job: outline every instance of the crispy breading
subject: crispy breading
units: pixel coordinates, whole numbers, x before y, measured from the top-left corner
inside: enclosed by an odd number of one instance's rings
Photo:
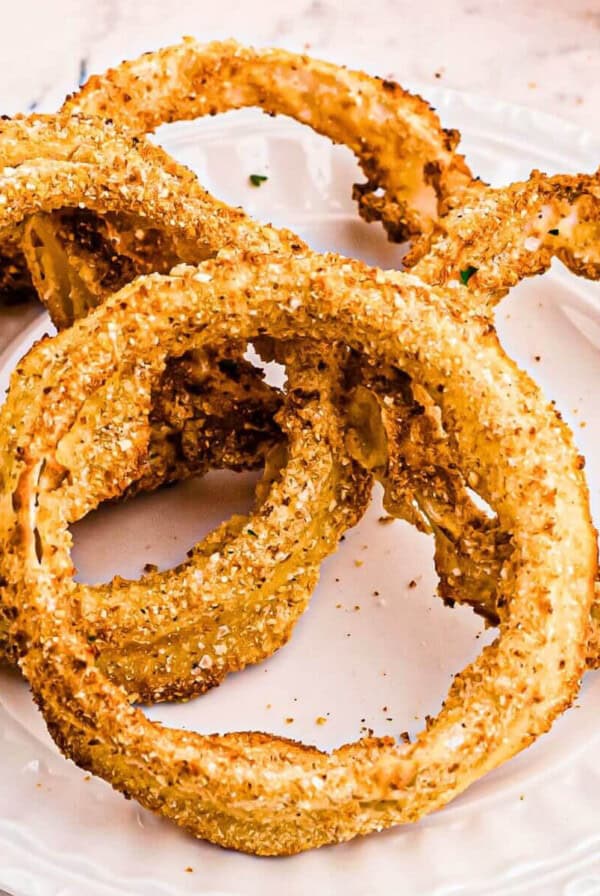
[[[257,51],[229,42],[205,45],[191,40],[121,65],[103,75],[92,77],[86,86],[66,102],[65,109],[79,113],[123,116],[135,132],[152,130],[162,122],[219,113],[239,106],[256,105],[272,114],[282,112],[349,146],[360,160],[369,182],[354,190],[367,221],[381,218],[392,238],[415,238],[405,262],[425,282],[451,286],[466,281],[473,301],[491,308],[522,278],[544,272],[555,255],[575,273],[596,280],[600,274],[600,174],[549,177],[535,170],[528,181],[495,190],[473,177],[456,149],[459,133],[442,131],[438,117],[417,97],[410,96],[397,85],[284,51]],[[430,431],[426,416],[410,423],[412,466],[387,477],[388,497],[394,490],[396,513],[428,527],[435,535],[439,592],[447,602],[468,602],[492,622],[498,621],[498,608],[494,608],[496,577],[511,548],[496,522],[473,503],[464,483],[457,487],[456,473],[438,458],[435,476],[453,488],[438,488],[433,507],[429,490],[427,523],[410,496],[431,466],[425,446]],[[399,448],[407,444],[406,407],[396,409],[397,420],[378,394],[382,420],[396,453],[390,451],[390,463],[403,455]],[[591,667],[600,661],[600,595],[592,617],[588,654]],[[398,503],[399,475],[404,499]]]
[[[559,175],[550,177],[534,170],[528,180],[500,188],[491,188],[475,182],[468,191],[463,191],[446,214],[440,217],[433,231],[416,240],[405,259],[406,266],[427,282],[450,285],[467,280],[474,301],[491,308],[515,285],[526,277],[542,273],[550,266],[553,256],[560,258],[573,272],[591,279],[600,279],[600,170],[592,175]]]
[[[117,121],[139,133],[149,133],[165,122],[188,120],[255,105],[269,114],[284,114],[310,126],[313,130],[349,147],[356,156],[368,180],[354,189],[361,214],[368,220],[381,220],[391,238],[398,240],[429,230],[437,216],[437,204],[470,184],[472,177],[462,156],[455,152],[459,133],[443,129],[435,112],[425,100],[402,89],[399,84],[337,65],[279,49],[255,50],[231,40],[204,44],[187,37],[182,42],[122,64],[99,76],[93,75],[82,88],[65,102],[62,112],[99,116]]]
[[[478,777],[532,742],[574,698],[584,666],[586,636],[596,568],[596,546],[582,466],[568,429],[529,378],[505,356],[487,319],[469,311],[465,289],[448,294],[405,274],[378,271],[351,260],[302,250],[281,252],[245,251],[235,246],[196,268],[181,266],[168,277],[152,275],[133,282],[57,338],[40,343],[19,366],[0,416],[0,452],[3,474],[0,523],[5,550],[0,560],[6,605],[11,615],[11,638],[53,736],[67,754],[120,789],[196,834],[221,844],[261,854],[291,853],[416,818],[445,804]],[[443,422],[455,443],[456,461],[464,476],[476,472],[480,492],[511,536],[512,552],[499,587],[507,606],[498,640],[456,678],[441,712],[412,745],[400,746],[390,739],[367,738],[327,755],[313,748],[258,733],[206,737],[151,724],[98,669],[95,652],[81,634],[72,588],[68,530],[53,471],[60,437],[71,428],[82,405],[114,374],[142,365],[148,374],[161,369],[165,358],[231,338],[244,341],[264,334],[287,341],[310,336],[330,345],[340,340],[373,363],[402,369],[430,395],[438,395]],[[70,164],[32,162],[0,177],[5,203],[0,208],[0,230],[13,228],[34,210],[52,211],[68,195],[101,213],[120,209],[124,167],[135,177],[127,179],[127,207],[190,233],[195,226],[194,196],[181,203],[178,185],[146,155],[153,177],[143,177],[145,148],[131,153],[116,172],[110,153],[90,164],[91,147],[86,142],[87,170],[77,184]],[[254,589],[261,572],[244,564],[244,552],[235,577],[236,590]],[[306,495],[295,493],[286,509],[293,517],[303,512]],[[135,402],[122,402],[124,427],[138,419]],[[22,190],[25,177],[34,189]]]

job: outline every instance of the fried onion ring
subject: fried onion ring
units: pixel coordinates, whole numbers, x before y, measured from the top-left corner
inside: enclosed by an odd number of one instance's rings
[[[558,257],[572,272],[590,279],[600,279],[600,170],[593,175],[559,175],[551,177],[534,170],[528,180],[497,189],[474,183],[469,191],[463,191],[456,206],[438,219],[434,231],[416,240],[405,259],[406,266],[427,282],[447,285],[467,279],[475,300],[491,308],[515,285],[526,277],[542,273],[549,267],[553,256]]]
[[[556,256],[575,274],[591,279],[600,279],[600,170],[593,175],[559,175],[551,177],[534,170],[528,180],[499,189],[474,183],[470,191],[463,193],[457,206],[439,219],[434,232],[415,241],[404,261],[412,272],[430,283],[454,287],[468,274],[468,285],[474,305],[486,314],[523,278],[543,273]],[[508,547],[496,524],[456,491],[445,504],[444,527],[436,530],[436,568],[440,577],[439,591],[449,603],[467,603],[494,625],[502,617],[503,605],[496,595],[496,585]],[[600,663],[600,581],[598,577],[586,650],[588,668],[597,668]],[[446,537],[449,533],[451,518],[460,525],[454,536]],[[470,523],[465,527],[460,510],[469,508]],[[393,421],[388,421],[388,428],[393,429]]]
[[[337,142],[344,143],[354,152],[369,180],[353,189],[361,214],[367,221],[381,220],[391,239],[399,240],[432,229],[438,207],[472,181],[463,157],[455,153],[459,133],[443,130],[435,113],[420,97],[409,94],[396,83],[281,50],[255,51],[228,40],[204,45],[188,38],[181,43],[125,63],[101,76],[93,76],[81,90],[64,103],[63,113],[108,118],[138,133],[148,133],[163,123],[214,114],[248,106],[258,106],[270,114],[287,114]],[[60,215],[33,217],[23,233],[23,248],[38,292],[59,328],[69,325],[130,279],[132,273],[168,272],[176,261],[201,262],[197,247],[173,246],[166,236],[123,214],[104,221],[79,210],[63,210]],[[93,243],[92,253],[84,243]]]
[[[99,667],[126,687],[133,701],[152,702],[193,697],[220,683],[227,674],[271,655],[289,639],[293,626],[304,611],[317,582],[321,560],[335,550],[342,534],[360,519],[370,496],[370,477],[347,458],[340,430],[335,422],[336,398],[341,372],[333,357],[329,365],[315,351],[306,346],[288,354],[288,396],[278,417],[289,444],[279,447],[265,481],[259,483],[257,506],[251,517],[233,517],[190,552],[190,559],[174,571],[149,573],[138,582],[116,578],[107,587],[77,586],[73,596],[80,604],[86,636],[100,651]],[[127,432],[120,434],[117,446],[125,445],[120,457],[112,433],[108,444],[85,441],[86,452],[74,451],[92,418],[95,396],[83,404],[78,417],[86,422],[62,439],[57,454],[61,477],[68,475],[69,488],[64,498],[69,509],[69,521],[79,518],[99,502],[94,480],[99,476],[100,498],[104,498],[106,474],[113,490],[125,479],[133,458],[127,439],[132,440],[131,388],[141,389],[138,370],[133,378],[119,377],[118,390],[125,390],[129,420]],[[112,412],[112,427],[121,425],[114,406],[119,407],[113,377],[100,393],[100,406]],[[239,563],[256,577],[257,585],[252,591],[236,587],[231,580]],[[141,401],[142,421],[147,413],[147,402]],[[294,499],[300,504],[293,514]],[[83,470],[77,463],[83,456]]]
[[[104,649],[101,660],[115,680],[127,686],[133,698],[149,701],[190,697],[219,682],[230,671],[264,658],[286,642],[316,583],[321,560],[335,548],[342,533],[360,518],[367,502],[371,478],[347,458],[335,415],[328,407],[335,391],[336,366],[304,353],[304,373],[295,359],[290,360],[291,415],[280,422],[290,438],[286,467],[249,528],[254,531],[273,529],[275,542],[282,511],[294,491],[307,494],[302,517],[286,532],[288,551],[281,546],[279,570],[260,574],[263,583],[250,601],[242,590],[223,608],[217,597],[230,565],[229,547],[223,551],[222,563],[214,568],[214,555],[232,538],[231,557],[235,556],[239,540],[248,541],[242,518],[226,524],[205,542],[177,574],[152,574],[139,583],[115,580],[108,588],[78,588],[90,636]],[[130,481],[147,489],[187,472],[189,458],[178,465],[156,438],[146,453],[151,384],[147,384],[136,425],[129,425],[121,457],[114,454],[116,420],[107,399],[118,388],[130,398],[140,371],[129,379],[121,377],[107,385],[106,395],[97,396],[80,412],[87,428],[97,414],[97,430],[109,420],[110,426],[102,440],[87,437],[82,452],[77,427],[61,447],[61,477],[86,473],[86,489],[72,493],[68,521],[75,521],[105,498],[117,496]],[[73,180],[72,139],[82,137],[82,123],[73,118],[62,122],[40,117],[31,122],[5,122],[0,139],[3,157],[11,159],[20,177],[28,169],[30,190],[37,174],[40,188],[33,202],[46,199],[42,185],[49,166],[58,175],[60,154],[64,156],[63,180],[77,190],[82,182]],[[246,233],[248,242],[261,248],[287,235],[251,226],[246,218],[209,197],[194,181],[197,201],[192,200],[190,183],[185,185],[188,229],[182,232],[173,216],[172,239],[200,239],[208,223],[210,240],[226,242],[228,223],[232,241]],[[107,179],[106,161],[115,178],[135,179],[137,173],[152,171],[144,155],[115,133],[112,143],[108,134],[89,122],[85,131],[85,162],[76,164],[84,177]],[[247,568],[261,569],[260,559],[271,539],[267,534],[264,540],[250,538],[251,550],[244,555]],[[154,218],[160,222],[164,204],[160,194],[181,184],[163,169],[163,184],[156,187]],[[305,409],[293,401],[296,388],[313,395]],[[41,148],[51,158],[28,162],[28,154]],[[191,472],[199,467],[191,430]],[[196,436],[208,437],[196,415]],[[251,441],[248,448],[250,460],[256,457],[257,445]],[[207,606],[202,599],[214,592],[214,599]],[[245,458],[234,455],[240,466],[248,465]],[[157,152],[146,146],[150,162]],[[300,387],[308,377],[311,389]],[[90,470],[100,481],[90,481]],[[228,626],[228,637],[219,634]],[[179,388],[178,399],[187,391]],[[199,657],[199,640],[204,644]],[[296,252],[302,244],[293,242]]]
[[[399,84],[281,49],[257,50],[245,47],[232,40],[202,44],[189,37],[182,42],[124,63],[102,75],[90,77],[82,89],[67,100],[62,109],[63,113],[97,116],[124,124],[138,133],[148,133],[167,122],[186,120],[256,105],[269,114],[284,114],[310,126],[313,130],[349,147],[358,159],[368,181],[353,188],[361,215],[368,221],[381,220],[391,239],[398,240],[430,230],[437,216],[437,205],[470,184],[472,178],[463,157],[454,152],[460,134],[442,129],[438,116],[424,100],[403,90]]]

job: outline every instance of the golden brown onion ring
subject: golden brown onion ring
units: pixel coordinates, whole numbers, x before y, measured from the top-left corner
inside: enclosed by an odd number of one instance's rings
[[[227,674],[268,657],[288,640],[316,585],[322,560],[335,550],[342,534],[360,519],[369,497],[371,478],[347,457],[336,415],[342,372],[334,353],[327,363],[313,347],[297,345],[293,353],[287,351],[288,395],[277,417],[288,446],[275,443],[276,453],[267,459],[267,475],[259,484],[257,504],[251,517],[237,516],[220,526],[190,552],[188,561],[169,572],[151,571],[138,582],[116,578],[106,586],[74,585],[71,596],[80,607],[82,631],[99,652],[99,668],[127,690],[132,701],[153,702],[193,697],[220,683]],[[214,434],[198,412],[192,419],[193,431],[187,431],[189,455],[172,464],[161,445],[148,451],[148,440],[156,436],[156,426],[148,425],[154,379],[138,366],[112,377],[81,405],[72,427],[61,437],[53,462],[46,467],[67,522],[75,522],[105,499],[118,497],[127,486],[130,492],[206,470],[211,464],[235,467],[244,423],[237,417],[232,451],[228,445],[203,445]],[[257,586],[251,591],[234,587],[231,580],[239,562],[256,576]],[[8,632],[9,614],[0,612],[0,648],[13,659]],[[262,438],[257,449],[250,443],[241,447],[241,463],[268,451],[269,439]],[[303,495],[301,512],[292,513],[293,500]],[[187,432],[177,419],[178,434]],[[237,388],[233,410],[239,409]],[[175,358],[169,369],[181,363]]]
[[[590,279],[600,279],[600,170],[593,175],[559,175],[550,177],[534,170],[528,180],[497,189],[474,183],[470,190],[463,192],[454,207],[437,221],[435,229],[415,242],[405,260],[411,271],[428,282],[449,285],[467,280],[474,302],[480,301],[483,306],[494,306],[519,280],[546,271],[555,255],[575,273]]]
[[[403,90],[395,83],[281,50],[252,50],[231,41],[203,45],[188,38],[179,44],[125,63],[101,76],[93,76],[81,91],[68,99],[62,111],[111,119],[141,135],[167,122],[214,114],[246,106],[259,106],[269,114],[285,113],[353,150],[368,178],[367,184],[354,186],[361,213],[367,220],[382,220],[391,238],[398,239],[430,230],[437,215],[437,207],[470,183],[471,177],[462,157],[454,152],[459,133],[442,129],[439,120],[427,103]],[[64,209],[60,216],[33,218],[25,228],[23,246],[36,288],[58,327],[67,326],[125,282],[131,273],[167,272],[176,260],[197,263],[206,256],[196,249],[172,244],[166,236],[123,214],[104,224],[85,211],[87,231],[93,237],[94,251],[88,251],[81,239],[80,211]]]
[[[149,702],[192,697],[221,682],[227,674],[269,656],[288,640],[316,585],[322,560],[335,550],[342,534],[361,518],[370,494],[370,477],[348,459],[335,414],[342,373],[334,353],[328,364],[312,347],[297,345],[288,356],[288,395],[278,419],[288,442],[269,464],[267,480],[259,484],[257,505],[250,517],[237,516],[221,526],[190,552],[190,559],[172,572],[151,572],[138,582],[115,578],[108,587],[77,586],[74,596],[80,604],[85,633],[100,651],[99,666],[116,682],[125,685],[133,700]],[[84,452],[72,450],[93,421],[94,397],[83,404],[78,417],[86,421],[61,440],[58,456],[61,477],[68,475],[69,487],[63,498],[77,518],[106,495],[103,489],[107,472],[111,486],[124,480],[114,471],[131,464],[131,449],[125,446],[124,457],[115,456],[115,442],[121,446],[113,431],[109,443],[85,442],[85,490],[73,484],[83,480],[76,461]],[[252,591],[236,587],[234,571],[239,563],[255,574],[257,585]],[[108,396],[98,390],[118,427],[118,400],[111,380]],[[124,413],[131,416],[130,378],[120,376],[118,390],[126,388]],[[94,489],[90,469],[100,476],[100,495]],[[301,512],[288,510],[302,496]]]
[[[164,123],[198,118],[244,107],[258,106],[269,114],[284,114],[310,126],[313,130],[349,147],[357,158],[367,178],[366,184],[354,186],[361,213],[367,220],[381,220],[391,239],[398,240],[430,230],[437,217],[437,204],[470,184],[472,178],[463,158],[455,152],[460,134],[442,129],[438,116],[424,100],[403,90],[397,83],[279,49],[257,50],[243,46],[232,40],[202,44],[188,37],[183,42],[124,63],[100,76],[92,76],[80,90],[65,102],[62,112],[103,117],[120,123],[139,134],[151,132]]]
[[[259,569],[265,548],[277,543],[277,530],[264,541],[247,535],[241,518],[226,525],[200,548],[179,574],[152,574],[139,583],[117,581],[107,588],[78,590],[92,638],[105,648],[102,661],[115,679],[127,685],[134,698],[153,700],[191,696],[220,681],[228,671],[263,658],[287,640],[317,581],[320,561],[335,548],[342,533],[360,518],[368,497],[370,477],[348,460],[334,413],[326,413],[335,391],[336,367],[330,360],[317,363],[310,353],[291,361],[291,412],[281,424],[291,440],[286,468],[249,528],[257,532],[285,517],[289,490],[306,492],[305,515],[286,531],[289,555],[252,596],[237,591],[226,607],[216,599],[240,540],[250,541],[251,549],[245,558],[248,568]],[[51,172],[64,175],[67,203],[88,180],[109,183],[108,168],[114,184],[135,181],[137,170],[146,174],[155,201],[154,220],[162,222],[165,191],[179,197],[180,181],[169,173],[169,158],[157,177],[145,160],[144,148],[136,149],[121,137],[75,119],[61,121],[39,118],[4,123],[0,137],[0,154],[18,167],[19,174],[29,171],[29,195],[37,178],[39,189],[32,203],[45,202],[45,177]],[[166,477],[164,451],[155,463],[150,451],[150,471],[146,462],[151,383],[146,383],[145,401],[123,439],[116,438],[114,428],[120,425],[109,400],[120,389],[127,413],[135,380],[118,377],[80,411],[88,434],[91,420],[107,426],[104,439],[86,437],[84,451],[78,441],[82,428],[75,427],[61,447],[61,469],[53,474],[68,482],[85,474],[86,489],[69,490],[69,521],[78,519],[104,499],[117,496],[132,480],[146,486]],[[228,241],[242,239],[261,248],[287,235],[253,225],[249,220],[208,196],[193,179],[186,187],[187,230],[172,216],[170,233],[174,240],[201,238],[207,229],[211,240]],[[297,369],[299,382],[310,379],[313,397],[303,409],[293,401]],[[123,202],[120,185],[112,195],[107,186],[107,212],[118,212]],[[224,545],[228,537],[234,539],[231,556],[223,550],[222,564],[210,567],[217,545]],[[194,466],[194,437],[210,434],[188,431]],[[147,146],[145,152],[149,160],[165,156]],[[203,635],[204,652],[198,657],[199,630]],[[201,598],[214,592],[216,598],[206,606]],[[30,153],[43,152],[45,157],[29,161]],[[119,444],[126,445],[119,457],[113,452]],[[26,194],[12,193],[19,204]],[[81,153],[72,149],[82,138]],[[5,193],[7,212],[13,204]],[[198,582],[205,575],[206,585],[200,589]],[[230,629],[227,639],[221,633],[226,626]],[[250,444],[250,460],[257,448]],[[149,603],[157,610],[146,614]],[[74,163],[74,154],[85,158]],[[171,472],[182,473],[181,465]]]
[[[201,283],[195,270],[162,281],[155,277],[125,289],[113,301],[26,360],[21,377],[14,382],[3,424],[13,424],[25,393],[35,398],[28,425],[13,448],[6,446],[8,488],[4,503],[15,503],[4,538],[15,547],[2,561],[4,576],[22,592],[20,601],[8,597],[17,613],[12,629],[29,648],[21,661],[55,736],[71,756],[143,802],[216,842],[261,852],[293,851],[416,817],[440,805],[480,774],[532,741],[576,692],[591,594],[595,546],[587,512],[585,486],[568,435],[529,382],[502,355],[495,341],[473,321],[462,350],[447,351],[463,325],[439,312],[441,297],[431,297],[414,281],[390,281],[358,265],[333,258],[277,259],[254,255],[242,266],[239,258],[204,264]],[[67,622],[69,611],[69,567],[58,502],[48,488],[40,465],[52,457],[55,434],[43,428],[60,395],[62,426],[89,389],[76,375],[80,369],[97,381],[108,372],[108,335],[144,359],[160,334],[162,350],[184,345],[184,328],[214,339],[228,330],[252,338],[259,325],[251,311],[258,311],[264,328],[268,297],[275,297],[285,284],[301,303],[293,312],[286,306],[269,308],[269,333],[277,337],[296,336],[315,326],[334,339],[342,332],[357,349],[361,342],[385,363],[403,363],[432,389],[444,382],[444,409],[455,425],[462,463],[480,469],[488,496],[513,532],[514,553],[505,586],[509,609],[498,643],[457,679],[441,715],[413,746],[403,751],[391,742],[370,739],[327,756],[318,751],[255,735],[203,738],[150,726],[96,670],[90,650]],[[50,372],[41,379],[47,396],[32,395],[31,367],[38,379],[42,366]],[[514,470],[498,463],[498,445],[519,462]],[[423,338],[428,349],[426,364],[414,358]],[[492,369],[497,375],[492,386],[480,371]],[[470,353],[476,349],[485,366],[473,365]],[[528,429],[537,429],[535,459]],[[477,414],[470,410],[472,394],[478,394]],[[436,331],[444,346],[431,347]],[[156,326],[147,326],[149,309]],[[250,295],[242,300],[240,283]]]

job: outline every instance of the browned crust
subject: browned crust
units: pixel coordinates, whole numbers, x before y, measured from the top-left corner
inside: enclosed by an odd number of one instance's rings
[[[416,240],[404,262],[417,275],[428,282],[452,286],[461,280],[461,272],[472,272],[467,283],[475,301],[491,308],[520,280],[546,271],[555,255],[575,273],[593,280],[600,278],[600,171],[592,175],[559,175],[551,177],[534,170],[528,180],[497,189],[475,183],[470,190],[463,193],[446,215],[440,217],[433,232]]]
[[[20,366],[0,417],[0,451],[4,476],[0,522],[6,551],[0,559],[0,573],[7,579],[6,602],[16,612],[11,631],[26,673],[54,736],[68,755],[202,838],[263,854],[293,852],[417,818],[439,806],[544,732],[576,694],[585,659],[584,645],[596,569],[596,546],[582,469],[569,432],[532,382],[505,357],[488,322],[469,313],[463,289],[450,297],[410,276],[372,270],[357,262],[304,251],[268,255],[234,249],[198,267],[140,279],[56,339],[40,344]],[[456,460],[465,475],[473,469],[479,477],[481,493],[513,536],[514,550],[503,571],[502,590],[507,606],[498,641],[456,678],[441,713],[412,745],[402,748],[387,740],[366,739],[330,754],[259,734],[237,734],[208,738],[151,725],[96,668],[94,655],[73,624],[68,543],[60,508],[40,466],[55,452],[60,433],[70,426],[79,407],[114,371],[114,339],[119,347],[119,367],[143,360],[156,364],[162,355],[226,338],[249,339],[263,332],[278,339],[296,339],[309,333],[329,343],[342,339],[373,362],[402,368],[430,394],[439,394],[443,423],[456,442]],[[55,161],[50,179],[42,161],[3,177],[0,184],[7,201],[0,213],[0,222],[12,229],[35,207],[49,212],[75,191],[77,200],[102,213],[122,205],[122,173],[102,158],[91,176],[72,184]],[[166,171],[153,168],[151,179],[141,177],[144,158],[129,156],[128,208],[194,230],[194,197],[182,205]],[[38,170],[39,186],[24,205],[23,179]]]
[[[63,112],[99,116],[120,122],[138,133],[147,133],[166,122],[185,120],[255,105],[269,114],[284,114],[310,126],[313,130],[349,147],[357,158],[367,178],[367,183],[354,188],[360,211],[367,220],[381,220],[392,239],[400,240],[430,229],[437,214],[437,204],[469,184],[472,178],[463,158],[455,152],[459,137],[457,131],[445,131],[433,109],[421,98],[406,91],[397,84],[340,66],[278,49],[258,50],[243,46],[233,40],[204,44],[187,37],[183,42],[123,63],[102,75],[92,76],[81,90],[65,102]]]

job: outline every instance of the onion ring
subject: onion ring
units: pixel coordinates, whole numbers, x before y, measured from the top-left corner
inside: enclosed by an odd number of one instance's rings
[[[84,634],[99,652],[99,667],[127,690],[132,702],[156,702],[193,697],[220,683],[229,673],[271,655],[288,640],[317,583],[321,561],[336,548],[341,535],[361,517],[370,496],[370,477],[346,457],[343,437],[335,420],[335,393],[342,371],[306,346],[288,356],[288,398],[277,417],[288,440],[287,448],[276,443],[277,453],[272,462],[267,455],[267,476],[259,483],[257,505],[251,517],[236,516],[219,527],[189,553],[189,561],[168,572],[151,571],[138,582],[116,578],[106,586],[75,585],[71,597],[79,604]],[[147,452],[151,381],[137,366],[127,375],[113,376],[81,406],[76,421],[59,443],[53,467],[45,472],[57,482],[55,494],[69,523],[76,521],[105,499],[117,497],[134,479],[132,491],[155,486],[170,478],[180,478],[205,469],[211,458],[204,447],[176,465],[165,475],[164,452]],[[251,591],[231,587],[232,572],[242,561],[246,570],[255,572],[259,585]],[[7,636],[9,619],[0,612],[0,645],[11,660],[15,658]],[[286,511],[300,495],[304,495],[300,512]],[[217,454],[235,468],[236,454]],[[245,466],[251,453],[247,447],[241,456]],[[267,451],[268,441],[262,440],[261,451]],[[201,429],[203,441],[211,433]],[[282,531],[281,520],[285,513],[286,525]]]
[[[368,221],[381,220],[391,239],[400,239],[432,229],[438,206],[472,181],[463,157],[454,152],[459,133],[443,130],[435,113],[422,98],[409,94],[396,83],[281,50],[255,51],[231,41],[203,45],[189,38],[179,44],[125,63],[101,76],[93,76],[81,90],[64,102],[63,113],[108,118],[138,133],[147,133],[165,122],[194,118],[248,106],[259,106],[269,114],[287,114],[337,142],[345,143],[356,155],[368,179],[365,184],[353,187],[361,215]],[[65,210],[51,219],[34,217],[26,227],[22,242],[35,285],[58,327],[67,326],[128,280],[129,273],[168,272],[174,263],[174,248],[164,234],[154,231],[149,235],[141,222],[120,215],[106,223],[84,214],[94,238],[94,253],[87,252],[79,240],[81,212]],[[178,245],[176,261],[199,262],[198,251]]]
[[[328,412],[330,396],[335,389],[335,366],[322,360],[319,365],[305,352],[306,371],[302,371],[295,359],[290,360],[292,413],[282,424],[291,438],[286,468],[249,528],[254,531],[274,529],[272,538],[276,543],[279,515],[289,499],[289,490],[306,493],[302,531],[297,531],[300,519],[286,533],[290,556],[249,600],[245,592],[237,592],[219,619],[219,603],[202,604],[203,595],[210,595],[214,578],[223,579],[232,560],[224,551],[222,565],[208,566],[218,547],[232,537],[232,557],[240,540],[248,541],[241,518],[225,525],[197,549],[181,573],[153,574],[140,583],[116,581],[106,588],[78,590],[91,635],[104,650],[101,659],[114,679],[127,686],[133,699],[150,701],[190,697],[219,682],[230,671],[265,658],[287,640],[316,583],[321,560],[335,548],[342,533],[359,519],[367,503],[371,478],[348,460],[334,413]],[[62,475],[77,476],[80,461],[86,473],[86,489],[71,495],[70,520],[78,519],[103,499],[117,495],[132,478],[137,483],[148,471],[138,469],[147,431],[151,384],[147,384],[146,404],[141,403],[135,427],[129,425],[121,457],[114,457],[115,432],[102,442],[86,439],[86,451],[79,450],[77,430],[62,447]],[[41,185],[34,203],[45,196],[42,186],[48,165],[58,174],[60,153],[70,161],[73,157],[71,140],[82,137],[82,123],[73,118],[64,122],[39,117],[32,121],[5,122],[0,139],[19,177],[28,170],[30,191],[36,178]],[[104,155],[110,145],[115,155],[107,155],[115,177],[135,177],[136,163],[146,174],[150,168],[143,155],[115,133],[112,143],[108,134],[89,122],[85,128],[86,162],[76,164],[83,177],[106,178]],[[190,185],[186,185],[189,233],[197,235],[208,221],[214,229],[221,223],[220,237],[225,240],[228,222],[235,241],[242,229],[251,244],[263,247],[277,232],[264,238],[258,226],[253,233],[246,218],[209,198],[193,180],[200,201],[193,203]],[[294,404],[295,368],[300,382],[309,377],[313,396],[305,409]],[[88,422],[104,411],[113,427],[119,425],[105,399],[96,400],[81,413]],[[266,542],[251,538],[252,550],[244,552],[247,567],[259,569]],[[71,190],[81,188],[81,179],[72,179],[76,163],[65,160],[62,170]],[[163,182],[156,195],[159,210],[163,204],[159,193],[181,185],[162,169]],[[144,487],[165,479],[161,453]],[[27,162],[31,144],[55,157]],[[117,388],[132,391],[132,379],[108,383],[108,396]],[[115,159],[123,161],[128,150],[134,165],[116,175]],[[203,652],[198,657],[198,632],[204,633]],[[108,465],[112,494],[105,491]],[[177,221],[172,231],[174,239],[181,239]],[[136,440],[141,443],[137,454],[131,450]],[[90,469],[101,481],[90,482]],[[150,619],[146,611],[148,604],[155,608]],[[104,443],[109,457],[102,465]],[[250,445],[250,459],[255,455],[256,445]],[[192,472],[198,465],[192,451]],[[151,162],[156,151],[147,146]],[[221,633],[224,627],[231,629],[225,639]],[[211,201],[212,219],[205,213]],[[206,586],[198,586],[202,575]]]
[[[406,266],[427,282],[448,285],[467,280],[474,302],[479,301],[486,307],[492,307],[521,279],[545,272],[556,255],[572,272],[590,279],[600,279],[600,170],[593,175],[559,175],[550,177],[534,170],[528,180],[497,189],[475,183],[470,190],[462,192],[459,204],[437,220],[435,230],[416,240],[405,259]]]
[[[370,495],[370,477],[347,459],[341,434],[335,420],[335,393],[341,373],[335,363],[328,365],[319,354],[305,347],[288,356],[288,398],[278,417],[289,443],[275,460],[286,463],[281,471],[277,465],[259,485],[258,504],[251,517],[233,517],[190,552],[190,559],[174,571],[148,573],[139,583],[115,578],[108,587],[78,586],[74,595],[81,607],[85,632],[100,650],[100,667],[127,689],[132,700],[146,702],[190,698],[220,683],[227,674],[268,657],[288,640],[295,622],[303,613],[316,584],[322,559],[334,551],[342,534],[361,517]],[[105,451],[85,450],[85,473],[93,469],[103,486],[108,469],[111,484],[119,483],[119,457],[115,458],[114,436]],[[85,490],[70,484],[68,499],[78,518],[97,503],[97,495],[88,473]],[[58,459],[71,482],[82,482],[71,447],[81,437],[72,431],[61,441]],[[241,561],[247,571],[253,570],[259,584],[252,592],[232,587],[233,571]],[[86,401],[79,414],[88,423],[91,413]],[[303,495],[301,512],[286,512]],[[125,443],[123,463],[131,464],[131,449]],[[119,389],[132,386],[130,378],[120,378]],[[148,409],[142,402],[142,417]]]
[[[381,220],[391,239],[398,240],[430,230],[437,216],[437,204],[470,184],[472,178],[463,158],[454,151],[459,139],[459,132],[443,130],[436,114],[424,100],[403,90],[397,83],[298,54],[276,49],[260,51],[245,47],[232,40],[203,44],[186,37],[182,42],[122,64],[100,76],[92,76],[80,90],[66,101],[61,112],[115,120],[138,133],[149,133],[162,124],[177,120],[187,120],[250,106],[259,106],[268,114],[284,114],[310,126],[313,130],[351,148],[367,177],[367,183],[353,187],[361,215],[368,221]]]
[[[462,307],[460,289],[450,297],[408,275],[379,272],[351,260],[305,252],[266,255],[234,249],[197,267],[140,279],[59,336],[38,346],[22,363],[0,415],[2,486],[0,524],[6,549],[0,560],[7,602],[14,615],[11,637],[54,739],[78,763],[107,778],[116,787],[198,835],[222,844],[261,854],[291,853],[416,818],[443,805],[483,773],[531,743],[573,699],[584,667],[584,645],[596,567],[596,545],[581,466],[569,432],[526,375],[505,357],[487,320]],[[389,739],[368,738],[325,755],[318,750],[266,735],[238,734],[205,737],[152,725],[97,668],[94,652],[74,627],[69,541],[62,509],[44,467],[54,457],[61,433],[72,424],[80,406],[117,369],[141,363],[160,365],[162,357],[232,337],[246,341],[263,334],[282,340],[312,336],[329,343],[342,341],[374,362],[405,369],[430,394],[439,394],[442,417],[450,426],[460,469],[477,471],[483,493],[512,537],[513,551],[500,580],[507,605],[498,640],[455,680],[441,713],[411,746],[400,747]],[[42,195],[24,193],[23,183],[34,175],[34,165],[25,165],[0,181],[6,201],[0,211],[0,229],[14,227],[35,210],[52,211],[70,197],[100,212],[118,209],[122,170],[112,173],[110,158],[101,179],[86,176],[76,184],[53,163]],[[185,228],[190,212],[172,197],[178,217],[170,217],[169,198],[152,183],[128,182],[127,209],[158,219],[159,203],[167,226]]]

